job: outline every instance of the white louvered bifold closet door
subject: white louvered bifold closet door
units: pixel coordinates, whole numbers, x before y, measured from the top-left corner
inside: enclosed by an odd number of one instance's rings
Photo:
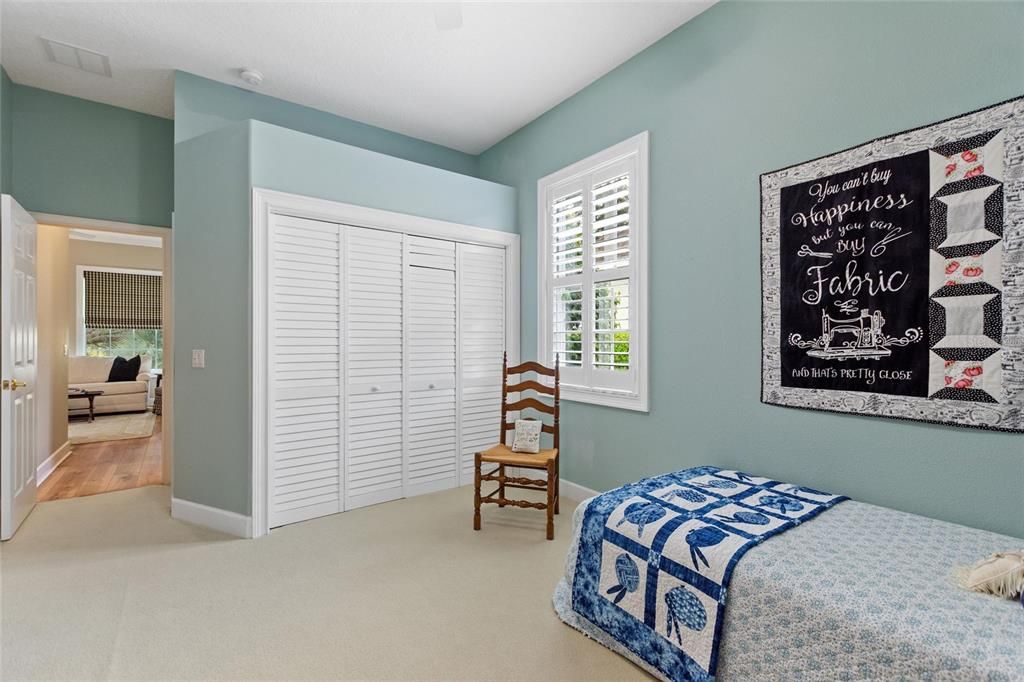
[[[407,440],[406,455],[406,495],[410,496],[458,486],[459,482],[456,383],[457,334],[456,243],[447,241],[407,236],[405,280],[407,293],[405,305],[406,333]]]
[[[343,430],[341,418],[342,368],[342,243],[339,225],[283,216],[273,216],[270,227],[269,272],[269,340],[270,455],[268,463],[269,525],[274,527],[341,511],[341,461]]]
[[[458,243],[459,303],[460,392],[460,447],[461,453],[460,484],[473,483],[474,454],[498,443],[501,404],[502,358],[506,348],[505,269],[505,250],[499,248]]]
[[[347,416],[348,432],[345,466],[346,481],[345,498],[346,509],[403,498],[403,428],[404,424],[403,393],[404,356],[403,341],[403,234],[353,227],[347,227],[347,329],[348,351],[347,382]]]

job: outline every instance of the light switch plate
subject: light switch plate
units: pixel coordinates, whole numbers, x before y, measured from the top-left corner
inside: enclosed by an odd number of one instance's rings
[[[192,364],[191,362],[193,368],[205,368],[205,349],[193,349],[192,352]]]

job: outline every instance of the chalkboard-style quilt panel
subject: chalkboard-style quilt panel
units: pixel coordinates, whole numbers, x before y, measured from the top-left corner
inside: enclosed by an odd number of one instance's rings
[[[1024,97],[761,176],[763,337],[762,401],[772,404],[1024,432]]]

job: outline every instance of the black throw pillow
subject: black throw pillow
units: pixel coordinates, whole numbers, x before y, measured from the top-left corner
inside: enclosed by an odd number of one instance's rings
[[[141,365],[141,357],[137,355],[129,360],[119,356],[114,359],[108,378],[108,382],[113,382],[136,381]]]

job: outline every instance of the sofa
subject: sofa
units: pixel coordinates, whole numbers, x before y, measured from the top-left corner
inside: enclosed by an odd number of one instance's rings
[[[103,395],[97,396],[94,400],[94,409],[96,414],[146,411],[152,360],[150,356],[144,354],[141,358],[140,372],[135,381],[107,382],[114,358],[106,357],[72,356],[68,358],[68,389],[82,389],[92,391],[103,391]],[[84,398],[69,398],[68,405],[69,414],[84,414],[88,412],[88,400]]]

